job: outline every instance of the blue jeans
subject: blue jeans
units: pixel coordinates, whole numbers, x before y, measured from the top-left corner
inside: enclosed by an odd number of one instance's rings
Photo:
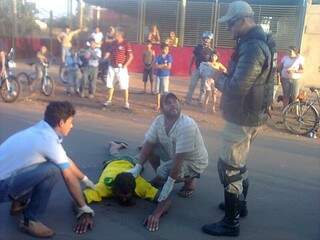
[[[11,200],[25,200],[30,199],[30,202],[25,209],[23,213],[25,218],[33,221],[37,220],[38,216],[44,213],[46,209],[50,196],[52,190],[55,184],[58,180],[60,175],[60,171],[58,167],[54,164],[50,162],[43,162],[45,163],[36,164],[21,170],[12,176],[6,179],[0,181],[0,202],[7,202]]]
[[[72,89],[75,92],[79,92],[80,90],[80,86],[81,74],[80,69],[69,69],[67,70],[68,74],[68,82],[67,89],[66,87],[67,92],[72,92]]]
[[[200,102],[205,93],[204,85],[204,81],[201,78],[200,74],[200,70],[198,68],[192,73],[191,80],[189,85],[188,92],[186,98],[187,103],[192,101],[192,97],[196,87],[199,81],[200,80],[201,80],[200,91],[199,100]]]
[[[70,49],[72,48],[67,47],[63,47],[63,45],[61,51],[62,49],[61,58],[62,63],[65,63],[65,60],[66,56],[70,53]]]
[[[80,87],[80,92],[83,93],[87,87],[89,90],[89,94],[93,94],[94,95],[96,91],[96,82],[98,70],[98,67],[88,66],[83,68],[83,75]]]

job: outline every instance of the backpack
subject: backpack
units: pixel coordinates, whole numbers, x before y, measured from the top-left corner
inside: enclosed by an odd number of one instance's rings
[[[265,43],[266,43],[269,49],[271,54],[271,58],[269,63],[271,67],[269,72],[267,76],[266,85],[264,93],[264,107],[268,112],[269,107],[273,104],[274,86],[277,81],[277,57],[276,44],[271,34],[267,34],[267,39]]]

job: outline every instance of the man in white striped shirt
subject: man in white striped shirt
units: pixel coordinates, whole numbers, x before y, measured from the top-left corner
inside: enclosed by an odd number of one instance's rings
[[[188,116],[181,113],[181,107],[178,98],[172,93],[168,93],[162,96],[160,106],[162,114],[156,117],[146,134],[144,143],[140,155],[140,162],[135,165],[130,171],[133,175],[137,175],[141,172],[143,164],[148,160],[156,172],[156,176],[151,182],[158,187],[163,186],[158,201],[161,202],[167,199],[173,188],[175,182],[184,182],[184,185],[178,194],[183,197],[191,197],[195,187],[195,178],[199,178],[200,174],[205,170],[208,164],[208,154],[202,136],[198,127],[194,120]],[[158,229],[159,221],[160,217],[153,214],[147,219],[146,224],[149,230],[153,231]]]

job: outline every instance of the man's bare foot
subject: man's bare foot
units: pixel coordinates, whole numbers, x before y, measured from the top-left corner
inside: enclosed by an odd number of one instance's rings
[[[189,178],[185,180],[184,185],[180,190],[178,193],[179,196],[184,198],[188,198],[192,197],[193,193],[195,190],[195,178],[191,178],[190,180]]]

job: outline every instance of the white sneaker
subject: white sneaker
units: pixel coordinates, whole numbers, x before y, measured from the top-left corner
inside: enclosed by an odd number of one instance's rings
[[[129,103],[125,103],[124,108],[126,109],[130,109],[130,104]]]
[[[107,101],[103,104],[105,107],[106,107],[111,105],[112,103],[113,102],[109,100]]]

